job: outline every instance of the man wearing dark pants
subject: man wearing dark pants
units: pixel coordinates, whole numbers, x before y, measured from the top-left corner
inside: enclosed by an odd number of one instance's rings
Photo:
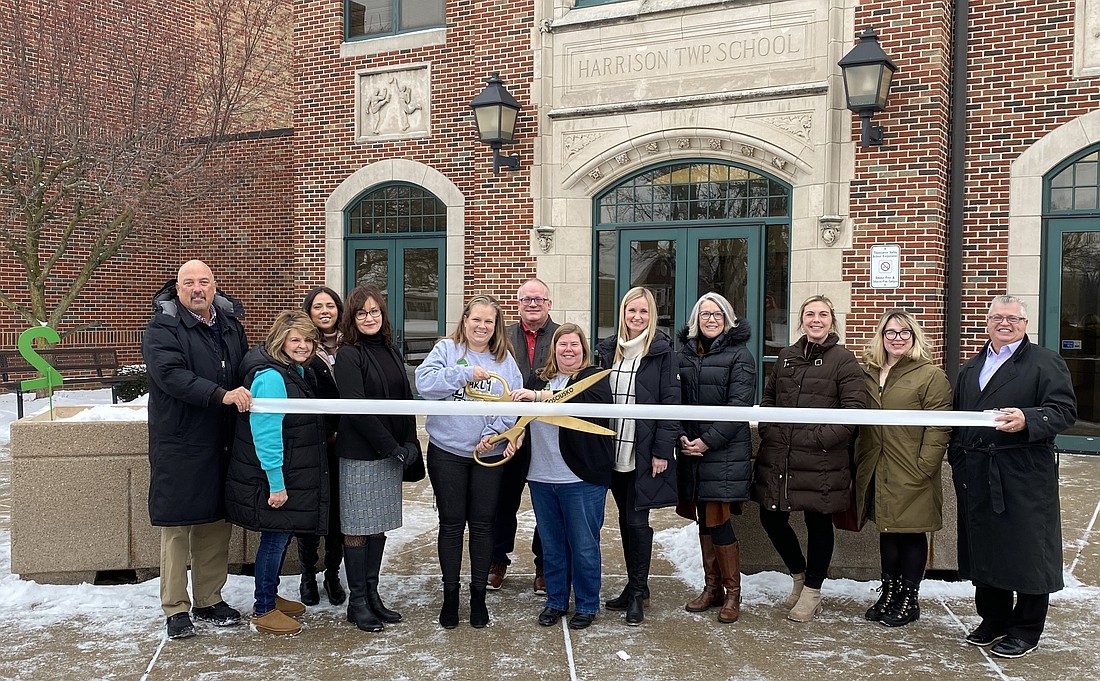
[[[1055,436],[1073,425],[1078,411],[1068,367],[1056,352],[1031,344],[1026,334],[1028,308],[1018,297],[1000,296],[993,299],[987,317],[989,340],[977,356],[964,363],[957,380],[953,408],[966,411],[1001,410],[996,428],[964,427],[954,429],[948,456],[958,499],[958,555],[960,576],[974,581],[976,610],[983,620],[966,638],[967,643],[980,646],[994,644],[990,652],[1000,657],[1016,658],[1035,650],[1044,628],[1050,594],[1063,588],[1057,454],[1054,449]]]
[[[249,410],[253,399],[249,391],[240,385],[239,366],[248,346],[240,321],[244,313],[239,301],[219,291],[208,265],[194,259],[181,266],[176,281],[169,281],[153,298],[153,315],[145,332],[142,350],[149,378],[149,430],[150,484],[148,502],[151,525],[162,527],[160,591],[168,638],[186,638],[196,633],[188,610],[198,619],[220,626],[231,626],[240,622],[240,613],[224,602],[220,592],[226,581],[230,527],[224,520],[223,498],[228,454],[236,412]],[[187,593],[188,562],[191,566],[193,602]]]
[[[508,328],[513,355],[524,378],[524,388],[533,389],[546,385],[537,376],[549,357],[551,339],[559,325],[550,319],[549,313],[552,306],[547,285],[539,279],[532,278],[522,283],[517,292],[520,321]],[[501,588],[510,560],[508,554],[514,550],[517,527],[517,517],[531,457],[529,439],[525,438],[524,444],[505,466],[497,504],[493,534],[493,543],[488,588],[495,590]],[[537,527],[532,542],[535,565],[533,588],[536,593],[545,593],[545,582],[542,569],[542,549]]]

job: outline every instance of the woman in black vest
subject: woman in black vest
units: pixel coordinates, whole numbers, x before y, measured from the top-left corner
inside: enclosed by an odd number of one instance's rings
[[[294,617],[306,611],[302,603],[286,600],[277,595],[280,572],[292,535],[297,532],[324,534],[328,531],[329,488],[326,449],[327,432],[323,414],[249,413],[239,414],[227,477],[225,498],[227,519],[243,528],[261,533],[255,560],[255,602],[252,624],[261,632],[282,635],[296,635],[302,629]],[[317,333],[308,315],[299,309],[280,312],[262,344],[250,350],[242,362],[243,384],[257,398],[314,398],[317,391],[312,372],[306,367],[313,356]]]
[[[402,526],[402,476],[404,467],[421,457],[414,416],[408,415],[345,414],[341,417],[336,446],[340,469],[341,528],[344,535],[344,557],[350,593],[347,618],[363,631],[380,632],[385,624],[400,622],[403,615],[386,607],[377,591],[386,538],[385,532]],[[413,398],[403,362],[393,344],[393,334],[385,301],[380,291],[372,286],[360,286],[350,292],[342,328],[342,345],[335,364],[335,376],[341,399],[406,400]]]

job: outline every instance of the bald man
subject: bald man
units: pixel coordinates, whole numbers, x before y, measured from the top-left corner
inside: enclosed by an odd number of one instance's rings
[[[230,527],[224,520],[223,501],[224,480],[236,412],[250,409],[252,394],[240,385],[239,366],[248,346],[240,320],[244,315],[240,302],[219,291],[209,266],[197,259],[183,264],[175,281],[170,281],[153,297],[153,315],[147,326],[142,347],[149,380],[149,430],[150,484],[148,502],[151,525],[161,527],[161,596],[168,638],[188,638],[196,633],[190,615],[219,627],[240,623],[240,613],[224,602],[220,592],[226,581]],[[191,565],[193,602],[187,591],[187,565]]]

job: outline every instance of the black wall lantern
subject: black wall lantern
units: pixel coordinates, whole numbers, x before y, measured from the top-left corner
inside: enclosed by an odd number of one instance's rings
[[[884,138],[883,127],[871,125],[872,114],[885,110],[893,76],[897,68],[879,45],[878,37],[872,28],[868,28],[859,36],[860,40],[837,64],[841,67],[844,84],[847,108],[859,115],[862,121],[861,147],[882,145]]]
[[[515,126],[521,106],[504,86],[497,72],[493,72],[487,80],[485,89],[471,100],[470,106],[474,110],[479,140],[489,145],[494,150],[493,163],[494,174],[499,174],[500,168],[507,168],[511,170],[518,170],[520,166],[519,155],[500,156],[501,146],[513,144],[515,140]]]

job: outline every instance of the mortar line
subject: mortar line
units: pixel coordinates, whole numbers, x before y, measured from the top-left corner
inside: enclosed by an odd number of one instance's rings
[[[571,643],[571,639],[568,627],[567,626],[565,617],[562,617],[560,621],[563,631],[563,636],[571,681],[577,681],[577,677],[576,673],[575,664]]]
[[[963,644],[970,647],[978,648],[986,660],[987,664],[999,677],[1003,681],[1010,681],[1011,678],[1006,675],[1000,665],[995,662],[984,646],[970,646],[970,644]],[[967,628],[942,597],[937,599],[948,614],[956,623],[964,634],[968,633]]]
[[[140,681],[148,681],[149,675],[155,664],[168,639],[166,635],[162,635],[160,643],[158,646],[143,675],[140,679]]]
[[[1072,576],[1076,566],[1084,549],[1088,543],[1088,538],[1091,533],[1100,511],[1100,501],[1098,501],[1091,518],[1080,541],[1074,558],[1069,567],[1068,572]]]

